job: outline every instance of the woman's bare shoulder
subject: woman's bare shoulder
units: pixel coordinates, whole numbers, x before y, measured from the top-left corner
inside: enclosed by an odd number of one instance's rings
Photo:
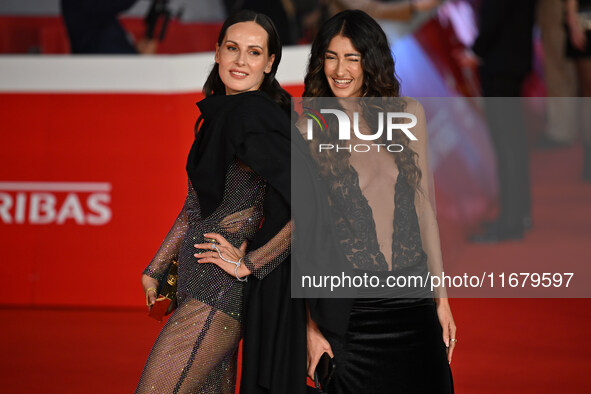
[[[424,113],[424,109],[422,105],[419,101],[412,97],[408,96],[403,96],[405,97],[401,97],[405,105],[405,112],[407,112],[413,114],[417,116],[425,114]]]

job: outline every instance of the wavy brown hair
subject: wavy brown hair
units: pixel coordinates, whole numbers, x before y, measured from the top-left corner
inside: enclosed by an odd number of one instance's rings
[[[379,99],[361,100],[363,115],[372,131],[377,128],[377,114],[386,108],[391,112],[402,112],[405,107],[405,101],[399,97],[400,84],[396,75],[394,61],[386,35],[377,22],[364,12],[359,10],[347,10],[339,13],[328,20],[321,28],[313,42],[305,82],[304,97],[334,97],[324,72],[325,55],[331,40],[338,35],[349,38],[355,48],[361,55],[361,64],[363,71],[363,83],[361,97],[374,97]],[[386,141],[385,132],[378,142],[387,144],[392,143],[402,145],[403,151],[394,154],[396,164],[400,171],[404,173],[409,184],[416,190],[421,179],[421,172],[417,164],[417,154],[409,146],[409,139],[399,130],[395,130],[392,141]],[[316,155],[323,175],[340,176],[353,173],[349,163],[349,155],[346,151],[341,153],[330,150]],[[329,124],[328,132],[316,133],[319,143],[334,144],[338,141],[335,125]],[[314,100],[304,100],[304,106],[314,106]]]

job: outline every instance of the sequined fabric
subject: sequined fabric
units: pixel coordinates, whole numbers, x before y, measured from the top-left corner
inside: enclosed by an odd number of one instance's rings
[[[153,260],[143,272],[149,276],[161,280],[173,257],[178,255],[178,306],[163,328],[151,352],[141,377],[136,393],[233,393],[235,389],[237,351],[241,333],[243,283],[214,264],[198,264],[194,255],[198,251],[193,244],[205,242],[203,234],[214,232],[220,234],[236,247],[253,238],[261,223],[263,216],[263,204],[267,187],[264,180],[235,159],[227,170],[223,201],[213,213],[202,219],[197,194],[189,181],[186,201],[180,213]],[[274,238],[260,248],[250,251],[243,259],[255,276],[262,278],[282,261],[290,253],[291,224],[287,224]]]

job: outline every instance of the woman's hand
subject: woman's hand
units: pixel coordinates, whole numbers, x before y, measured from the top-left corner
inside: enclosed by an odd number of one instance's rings
[[[313,381],[314,377],[314,372],[321,357],[325,352],[329,354],[332,359],[334,356],[330,345],[314,321],[308,316],[307,325],[307,359],[308,375]]]
[[[220,256],[220,255],[227,260],[237,262],[244,257],[247,245],[245,240],[239,248],[236,248],[232,245],[222,236],[216,233],[205,233],[204,237],[214,240],[217,242],[212,242],[197,244],[194,245],[196,248],[209,251],[193,254],[197,259],[198,263],[211,263],[215,264],[233,277],[237,274],[241,278],[242,278],[251,274],[250,270],[242,263],[236,272],[236,265],[225,261]]]
[[[157,289],[159,285],[158,280],[147,275],[143,273],[141,280],[142,285],[146,299],[146,303],[149,310],[155,302],[157,297]]]
[[[437,308],[437,313],[440,324],[443,330],[443,340],[446,346],[447,350],[448,363],[451,363],[452,357],[453,352],[457,342],[456,331],[457,331],[456,327],[447,298],[436,298]]]

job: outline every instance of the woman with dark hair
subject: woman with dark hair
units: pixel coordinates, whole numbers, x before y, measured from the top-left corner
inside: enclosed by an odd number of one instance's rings
[[[398,147],[394,153],[384,149],[367,152],[346,149],[323,151],[314,148],[311,153],[328,188],[330,209],[336,235],[350,268],[359,275],[366,273],[380,277],[419,275],[424,278],[442,272],[442,260],[437,223],[429,194],[429,174],[427,158],[427,137],[424,112],[420,103],[410,98],[399,97],[400,85],[395,75],[394,63],[386,36],[378,24],[361,10],[348,10],[337,14],[324,24],[313,43],[305,84],[304,105],[314,106],[314,97],[335,97],[334,103],[346,112],[359,112],[359,131],[376,130],[374,118],[378,112],[406,112],[416,117],[417,123],[411,130],[417,140],[412,140],[399,130],[394,131],[390,141],[382,137],[375,143],[394,144]],[[327,388],[327,393],[452,393],[453,385],[449,366],[456,341],[456,328],[444,289],[436,289],[434,293],[410,288],[398,293],[378,292],[360,288],[355,299],[308,299],[308,373],[311,378],[323,352],[333,357],[336,366],[333,378]],[[352,134],[350,141],[338,140],[337,129],[329,124],[325,133],[316,133],[314,143],[349,144],[369,143]]]
[[[196,127],[198,131],[187,159],[188,193],[183,208],[154,258],[144,271],[142,282],[149,307],[155,304],[157,289],[173,259],[178,258],[177,307],[163,328],[151,351],[137,388],[136,393],[234,393],[238,344],[242,336],[243,308],[243,290],[249,276],[256,282],[274,270],[290,253],[291,224],[290,217],[290,178],[289,96],[278,84],[275,75],[281,56],[281,45],[275,28],[269,17],[249,11],[242,11],[228,18],[222,26],[216,46],[215,64],[204,86],[205,99],[198,103],[201,114]]]

